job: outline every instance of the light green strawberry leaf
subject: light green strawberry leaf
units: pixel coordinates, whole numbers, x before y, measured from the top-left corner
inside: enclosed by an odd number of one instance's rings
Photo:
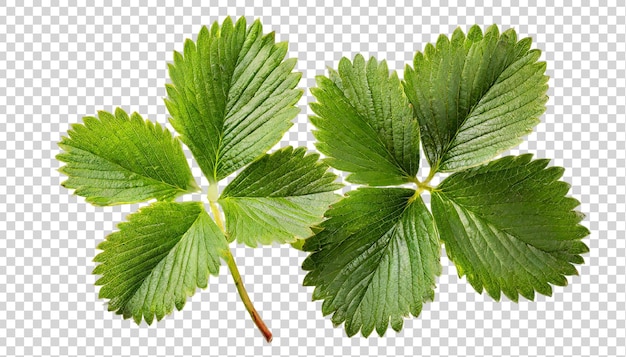
[[[55,157],[66,164],[58,170],[69,177],[62,185],[67,188],[75,189],[74,193],[85,198],[90,203],[101,206],[140,202],[155,198],[159,200],[171,200],[183,194],[200,190],[193,177],[181,147],[180,141],[167,130],[159,125],[143,119],[139,114],[133,113],[130,117],[119,107],[114,115],[104,111],[98,112],[98,117],[85,117],[82,124],[74,124],[59,144],[64,151]]]
[[[319,223],[323,218],[324,213],[330,204],[338,200],[339,196],[333,192],[342,186],[334,182],[337,176],[327,171],[327,166],[319,162],[317,154],[306,155],[306,149],[287,147],[274,153],[265,155],[245,168],[224,190],[219,202],[225,212],[227,233],[229,239],[254,247],[258,244],[285,243],[292,243],[299,239],[305,239],[313,234],[310,227]]]
[[[174,307],[181,311],[188,297],[194,294],[197,288],[205,288],[210,274],[217,276],[219,272],[220,258],[228,251],[227,240],[199,202],[178,203],[174,202],[156,202],[129,216],[127,222],[119,224],[119,231],[112,233],[98,247],[102,252],[95,257],[94,261],[99,263],[93,273],[103,276],[95,283],[101,286],[99,297],[109,299],[108,308],[126,318],[132,317],[138,325],[143,318],[150,325],[155,317],[158,321],[172,312]]]
[[[189,40],[185,42],[183,53],[175,52],[173,63],[168,66],[172,83],[166,86],[168,97],[165,102],[171,116],[171,123],[181,136],[182,141],[189,147],[203,172],[211,183],[215,183],[259,157],[276,144],[292,125],[291,121],[300,110],[295,106],[302,94],[301,90],[295,88],[301,77],[301,73],[292,73],[297,59],[284,60],[287,50],[287,43],[275,43],[274,33],[263,35],[261,23],[256,20],[249,28],[243,16],[234,25],[229,16],[220,27],[217,22],[210,28],[202,27],[196,42]]]

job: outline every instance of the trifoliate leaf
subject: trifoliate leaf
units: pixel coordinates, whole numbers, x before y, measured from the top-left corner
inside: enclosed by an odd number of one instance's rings
[[[531,132],[533,127],[539,122],[538,118],[545,110],[548,77],[544,75],[546,68],[545,62],[536,62],[540,56],[540,50],[530,50],[531,38],[526,38],[518,41],[515,31],[510,29],[500,34],[495,25],[488,28],[484,36],[479,26],[473,26],[466,37],[460,29],[455,30],[450,40],[442,34],[435,45],[428,44],[423,53],[416,53],[412,67],[406,66],[404,87],[421,126],[421,137],[426,155],[431,166],[436,171],[456,171],[480,164],[521,143],[521,137]]]
[[[68,137],[64,137],[58,145],[65,151],[55,157],[66,164],[59,171],[69,177],[62,185],[67,188],[75,189],[75,194],[85,197],[88,202],[100,206],[140,202],[155,198],[159,200],[170,200],[185,193],[194,192],[199,189],[194,180],[178,139],[173,137],[167,129],[142,118],[139,114],[133,113],[130,117],[119,107],[114,115],[104,111],[98,112],[98,117],[83,117],[84,124],[74,124],[68,132]]]
[[[313,253],[304,261],[303,269],[310,271],[305,278],[304,285],[315,286],[313,300],[325,300],[322,306],[323,315],[333,314],[331,321],[337,325],[345,322],[346,333],[351,336],[360,331],[366,337],[375,329],[381,337],[390,325],[398,332],[403,326],[403,317],[420,315],[423,302],[432,300],[434,296],[435,278],[441,273],[440,258],[440,245],[432,217],[419,195],[414,197],[415,191],[401,188],[363,188],[350,192],[347,197],[333,206],[327,213],[328,219],[321,224],[323,230],[306,241],[303,248]]]
[[[221,27],[216,23],[209,29],[203,26],[195,43],[189,39],[185,42],[183,54],[174,52],[174,63],[169,65],[169,73],[173,84],[167,86],[168,98],[165,102],[171,116],[171,124],[181,135],[182,140],[191,150],[203,172],[212,184],[217,182],[260,156],[277,143],[292,124],[292,120],[300,110],[295,105],[303,93],[295,87],[300,79],[301,73],[291,73],[296,63],[295,59],[283,60],[287,52],[287,43],[274,43],[274,33],[263,35],[261,23],[256,20],[249,28],[242,16],[234,26],[230,18],[226,18]]]
[[[222,252],[228,249],[226,239],[199,202],[176,203],[172,202],[157,202],[128,217],[128,222],[119,224],[119,231],[111,234],[97,247],[103,251],[93,260],[100,263],[94,270],[94,274],[103,275],[95,284],[101,286],[100,297],[109,299],[108,308],[126,318],[132,317],[139,324],[142,318],[150,325],[155,315],[158,321],[173,311],[174,306],[179,310],[185,305],[187,297],[193,295],[197,287],[206,288],[209,274],[218,275]]]
[[[342,185],[334,183],[336,176],[327,171],[327,166],[319,162],[317,154],[305,155],[307,149],[286,147],[270,155],[265,155],[245,168],[225,189],[219,201],[224,210],[229,240],[235,240],[256,248],[257,243],[264,244],[293,242],[299,239],[307,238],[313,234],[309,227],[320,222],[328,206],[340,197],[332,192],[339,189]]]
[[[535,291],[545,295],[552,295],[551,284],[562,286],[567,284],[566,275],[576,275],[577,271],[573,264],[583,264],[583,258],[579,255],[589,251],[581,239],[589,234],[589,230],[578,224],[584,216],[573,209],[579,205],[578,200],[566,196],[570,185],[559,180],[564,170],[559,167],[546,167],[549,161],[544,159],[531,161],[531,154],[515,157],[510,156],[494,161],[489,164],[454,174],[445,179],[432,195],[432,209],[441,238],[445,243],[448,256],[456,264],[459,276],[465,275],[472,286],[480,293],[484,289],[497,301],[501,292],[515,302],[519,294],[533,301]]]
[[[362,55],[357,55],[352,63],[346,57],[340,60],[338,71],[330,70],[330,78],[317,76],[317,87],[310,90],[319,102],[311,104],[311,108],[317,116],[311,116],[311,121],[318,129],[313,133],[318,141],[316,145],[319,151],[328,156],[327,162],[334,168],[351,173],[347,178],[349,182],[378,186],[401,184],[412,181],[418,171],[419,163],[419,125],[414,117],[395,70],[390,74],[385,61],[378,62],[373,57],[366,63]]]

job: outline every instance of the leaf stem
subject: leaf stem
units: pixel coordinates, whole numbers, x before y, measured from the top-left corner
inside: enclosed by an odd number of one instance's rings
[[[437,171],[437,170],[432,167],[431,167],[429,171],[429,173],[427,177],[424,181],[423,184],[425,185],[429,185],[431,180],[433,179]]]
[[[272,333],[264,322],[259,314],[256,310],[247,292],[235,261],[230,249],[223,250],[222,256],[226,262],[234,281],[236,287],[242,301],[246,309],[250,315],[254,323],[261,332],[268,343],[272,341]],[[221,213],[214,201],[210,201],[209,203],[216,223],[221,230],[225,233],[225,227],[221,217]]]
[[[217,183],[212,183],[212,181],[209,185],[208,192],[207,196],[210,202],[215,202],[218,200],[219,196],[218,185]]]
[[[255,324],[261,332],[268,343],[272,341],[272,334],[254,307],[243,284],[243,282],[233,256],[229,249],[225,252],[224,257],[229,268],[239,294],[243,303]]]
[[[217,206],[217,205],[214,201],[210,201],[209,203],[210,205],[211,211],[214,217],[216,223],[223,233],[226,233],[225,228],[223,221],[221,217],[221,213]]]
[[[420,194],[424,191],[432,192],[435,189],[430,184],[431,181],[434,177],[436,173],[436,170],[431,167],[431,168],[428,175],[424,181],[420,181],[417,177],[413,177],[412,176],[411,181],[416,184],[417,188],[416,192],[413,197],[412,200],[416,199]]]

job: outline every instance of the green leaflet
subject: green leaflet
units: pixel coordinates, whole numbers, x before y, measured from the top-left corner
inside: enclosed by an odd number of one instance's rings
[[[350,337],[360,331],[366,337],[375,329],[382,337],[390,323],[394,330],[399,331],[403,326],[403,317],[410,315],[419,316],[423,302],[434,299],[435,277],[441,273],[441,267],[439,261],[440,247],[433,220],[422,200],[413,190],[400,188],[363,188],[349,193],[348,197],[336,204],[327,213],[328,220],[322,223],[322,230],[304,243],[304,250],[312,253],[303,264],[303,269],[309,271],[303,285],[315,285],[313,300],[323,299],[322,311],[325,315],[332,314],[333,324],[345,323],[346,332]]]
[[[317,76],[317,87],[310,90],[319,103],[311,103],[311,109],[316,113],[310,119],[317,129],[314,134],[318,141],[316,146],[320,152],[330,157],[326,160],[332,167],[352,173],[346,179],[351,182],[376,186],[394,185],[410,182],[417,173],[419,165],[419,126],[413,115],[396,72],[390,74],[385,60],[378,63],[373,57],[366,63],[362,55],[357,55],[352,63],[346,58],[341,59],[338,72],[330,69],[330,78]]]
[[[588,247],[580,240],[589,234],[588,230],[579,223],[585,216],[573,209],[579,205],[578,200],[566,196],[570,184],[557,180],[563,175],[563,169],[558,167],[546,167],[549,161],[544,159],[531,161],[532,154],[515,157],[509,156],[492,162],[487,165],[456,173],[445,179],[432,196],[433,212],[441,238],[445,243],[448,256],[455,262],[460,276],[465,275],[472,286],[480,293],[484,289],[497,301],[501,292],[515,302],[519,294],[533,301],[535,291],[545,295],[551,295],[552,291],[550,284],[567,285],[566,275],[578,275],[573,263],[582,265],[583,259],[580,254],[588,252]]]
[[[158,321],[173,311],[174,306],[180,311],[185,304],[187,297],[193,295],[197,287],[206,288],[209,274],[219,275],[220,257],[228,248],[225,238],[199,202],[176,203],[172,202],[157,202],[129,216],[127,222],[119,224],[119,231],[110,235],[97,247],[103,251],[95,257],[94,261],[100,263],[92,272],[103,276],[95,284],[101,286],[100,297],[109,299],[109,310],[121,314],[125,318],[133,317],[136,323],[140,323],[142,318],[150,325],[155,315]]]
[[[295,88],[301,77],[301,73],[292,73],[297,59],[283,60],[287,51],[287,43],[274,43],[274,32],[263,36],[261,23],[257,21],[247,28],[245,17],[241,17],[235,24],[227,17],[220,28],[217,22],[209,29],[203,26],[195,43],[189,39],[185,43],[183,54],[174,52],[174,63],[169,65],[169,73],[173,84],[167,86],[168,97],[165,102],[170,113],[172,126],[179,132],[184,143],[189,147],[202,170],[211,183],[215,183],[257,158],[277,143],[292,124],[291,121],[300,110],[295,106],[303,92]]]
[[[133,113],[130,117],[120,108],[116,108],[115,115],[102,111],[98,112],[98,117],[83,117],[84,124],[74,124],[59,144],[64,151],[55,157],[66,164],[58,170],[69,177],[62,185],[67,188],[75,189],[75,194],[85,197],[88,202],[100,206],[140,202],[155,198],[159,200],[169,200],[186,193],[194,192],[199,189],[194,180],[178,139],[172,137],[171,133],[159,125],[143,119],[139,114]]]
[[[435,46],[428,44],[423,53],[416,52],[412,68],[407,65],[405,73],[405,90],[420,124],[424,149],[430,165],[434,171],[456,171],[483,163],[500,153],[519,144],[522,136],[528,134],[539,122],[538,118],[545,110],[548,77],[544,75],[546,68],[545,62],[537,62],[540,55],[540,50],[530,50],[531,38],[526,38],[518,41],[515,31],[510,29],[500,34],[496,25],[488,28],[484,36],[479,26],[472,26],[466,37],[460,29],[455,30],[450,40],[441,34]]]
[[[229,239],[254,247],[259,243],[263,244],[293,242],[297,239],[304,239],[313,234],[309,227],[320,222],[329,204],[337,200],[339,196],[332,192],[342,187],[334,182],[337,176],[327,171],[327,166],[320,163],[316,154],[305,155],[307,149],[287,147],[272,154],[267,154],[244,169],[225,189],[219,201],[224,210],[227,224],[227,232]]]

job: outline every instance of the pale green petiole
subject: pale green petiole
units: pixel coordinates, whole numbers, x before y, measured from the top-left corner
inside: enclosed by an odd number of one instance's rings
[[[223,251],[222,258],[225,260],[233,278],[237,290],[246,309],[249,313],[254,323],[259,329],[268,343],[272,341],[272,333],[264,322],[259,314],[256,310],[247,292],[235,261],[230,249],[228,249]],[[221,213],[216,203],[218,194],[217,188],[217,184],[210,184],[208,194],[210,203],[210,207],[216,223],[221,230],[225,233],[225,227],[221,217]]]

